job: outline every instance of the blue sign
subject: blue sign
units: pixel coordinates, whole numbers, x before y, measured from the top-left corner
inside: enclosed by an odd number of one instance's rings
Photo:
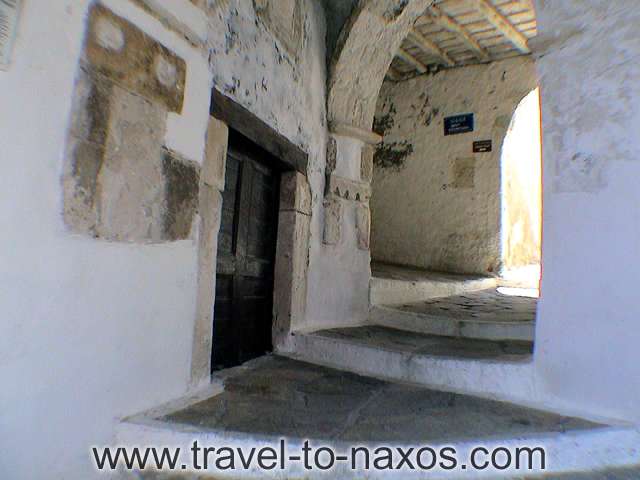
[[[444,122],[444,132],[445,136],[465,133],[474,131],[474,113],[469,113],[449,117],[445,117]]]

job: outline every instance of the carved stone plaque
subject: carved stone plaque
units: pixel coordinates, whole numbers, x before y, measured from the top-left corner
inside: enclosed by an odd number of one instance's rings
[[[298,0],[254,0],[255,9],[258,16],[268,27],[283,45],[288,52],[293,55],[297,55],[302,39],[302,2]]]

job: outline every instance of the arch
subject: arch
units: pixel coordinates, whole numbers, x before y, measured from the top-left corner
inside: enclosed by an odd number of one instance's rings
[[[395,54],[416,20],[432,4],[434,0],[361,0],[341,32],[333,59],[331,63],[328,90],[328,117],[332,131],[348,131],[353,136],[359,136],[370,143],[375,143],[375,135],[371,131],[379,91]]]
[[[539,272],[533,267],[537,266],[539,271],[541,251],[542,191],[542,154],[540,92],[537,86],[521,99],[513,113],[509,128],[504,137],[501,154],[501,242],[503,274],[520,269],[531,268],[532,283],[537,283]]]

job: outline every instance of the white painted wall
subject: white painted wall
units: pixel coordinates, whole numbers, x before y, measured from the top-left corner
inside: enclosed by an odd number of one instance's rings
[[[531,57],[519,57],[487,64],[453,69],[399,83],[385,82],[378,102],[377,123],[388,127],[384,134],[384,144],[394,149],[412,147],[412,153],[405,157],[400,165],[385,168],[377,160],[374,173],[372,204],[372,257],[377,260],[435,270],[468,273],[498,273],[501,267],[501,157],[502,145],[513,115],[520,101],[536,87],[535,67]],[[473,112],[475,119],[475,132],[444,136],[444,117]],[[493,140],[493,152],[473,154],[473,141]],[[470,161],[472,184],[466,184],[456,163]]]
[[[26,1],[15,51],[15,62],[8,73],[1,73],[0,143],[6,167],[1,179],[2,197],[0,216],[6,226],[1,237],[3,251],[0,302],[3,308],[0,341],[0,380],[11,387],[0,392],[0,473],[9,472],[11,478],[89,477],[91,473],[87,446],[109,442],[117,419],[182,395],[188,388],[192,335],[196,304],[197,243],[193,240],[153,246],[106,243],[68,234],[63,224],[60,182],[66,130],[89,1],[63,0],[42,5]],[[212,83],[308,152],[313,208],[307,316],[296,329],[363,320],[368,308],[369,255],[356,248],[354,211],[345,207],[343,244],[333,248],[322,245],[324,178],[326,147],[326,74],[324,13],[320,4],[310,0],[303,2],[303,39],[297,57],[283,54],[283,47],[265,24],[256,21],[252,3],[242,0],[222,2],[210,12],[207,48],[200,50],[129,1],[103,0],[109,6],[187,60],[187,84],[183,113],[169,115],[165,140],[168,147],[197,162],[202,162],[210,89]],[[200,38],[203,25],[193,21],[194,10],[187,0],[172,3],[170,25]],[[21,447],[36,437],[50,439],[51,446],[35,454]],[[344,167],[355,173],[360,163]],[[331,301],[317,294],[324,290]]]
[[[69,113],[88,2],[77,0],[61,0],[53,2],[24,2],[12,66],[8,72],[0,72],[0,154],[4,170],[0,178],[1,257],[0,264],[0,380],[4,386],[0,393],[0,477],[14,479],[57,478],[92,478],[88,446],[110,441],[116,419],[180,395],[186,390],[189,377],[192,321],[195,315],[196,244],[192,240],[162,245],[146,246],[108,243],[68,234],[62,219],[61,174]],[[177,36],[166,31],[162,25],[125,2],[111,1],[112,6],[187,59],[189,74],[184,115],[168,127],[168,143],[192,159],[201,160],[208,107],[209,79],[205,58]],[[181,127],[185,122],[191,125],[189,133]]]
[[[640,200],[640,137],[640,37],[636,28],[640,23],[640,8],[635,0],[580,0],[540,1],[536,2],[539,19],[540,38],[536,42],[542,99],[544,175],[543,254],[542,295],[538,317],[536,367],[542,395],[561,404],[640,422],[640,321],[637,286],[640,275],[639,241],[640,235],[640,212],[637,207]]]
[[[183,395],[189,388],[193,324],[196,315],[197,243],[195,239],[158,245],[117,244],[71,235],[63,224],[61,178],[68,122],[89,0],[57,0],[53,2],[25,1],[10,71],[0,73],[0,158],[5,169],[0,177],[0,309],[0,396],[0,477],[14,480],[40,478],[93,478],[89,447],[110,442],[118,419]],[[241,101],[311,153],[310,173],[314,192],[314,263],[322,253],[319,216],[322,193],[326,134],[325,101],[324,19],[320,5],[310,1],[305,2],[305,38],[299,61],[304,65],[293,74],[275,57],[264,56],[264,52],[275,51],[275,39],[261,31],[248,64],[244,47],[224,55],[227,23],[242,37],[256,29],[250,1],[225,2],[235,13],[229,22],[209,24],[209,41],[214,79],[267,77],[269,91],[250,89],[255,97]],[[104,0],[107,5],[187,60],[187,82],[183,115],[169,115],[165,143],[189,159],[202,162],[212,81],[206,49],[199,50],[128,0]],[[173,6],[171,15],[189,19],[194,11],[185,7],[184,11]]]
[[[368,312],[369,253],[357,249],[354,205],[345,206],[342,241],[338,246],[327,246],[322,243],[324,220],[323,208],[327,138],[325,32],[324,13],[320,2],[307,0],[302,4],[307,27],[303,31],[303,51],[299,53],[297,62],[287,55],[283,46],[256,20],[252,1],[236,0],[228,2],[220,2],[210,20],[211,67],[216,87],[251,111],[309,154],[308,176],[312,194],[312,212],[306,319],[293,325],[293,329],[312,329],[333,325],[363,323]],[[339,141],[339,155],[351,161],[339,163],[340,175],[359,180],[361,142],[346,138]]]

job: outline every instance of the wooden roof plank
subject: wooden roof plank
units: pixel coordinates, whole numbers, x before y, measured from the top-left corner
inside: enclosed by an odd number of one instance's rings
[[[449,57],[449,55],[433,41],[423,35],[415,29],[412,29],[409,34],[409,38],[415,45],[426,53],[436,57],[446,66],[455,66],[455,61]]]
[[[418,60],[412,55],[404,49],[400,48],[397,53],[396,56],[406,63],[410,65],[415,68],[418,72],[422,73],[426,73],[428,70],[428,66]]]
[[[527,37],[518,30],[497,8],[487,0],[470,0],[473,4],[487,19],[491,23],[507,37],[521,53],[527,54],[531,52],[528,43]]]
[[[436,6],[434,4],[428,9],[433,18],[434,22],[438,23],[443,28],[452,32],[457,33],[474,53],[479,60],[484,61],[490,61],[490,56],[486,51],[463,26]]]

